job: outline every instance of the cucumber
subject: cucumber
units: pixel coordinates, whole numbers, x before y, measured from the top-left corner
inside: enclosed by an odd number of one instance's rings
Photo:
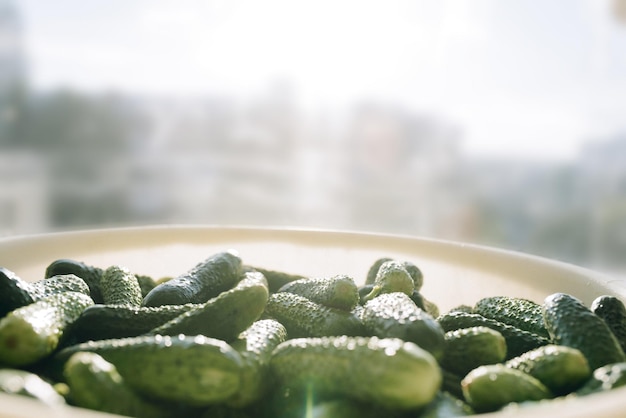
[[[189,336],[181,335],[174,337],[157,335],[133,337],[86,342],[65,348],[55,355],[55,360],[64,364],[74,353],[83,351],[97,353],[107,361],[113,364],[129,386],[144,396],[165,401],[178,402],[192,406],[202,406],[224,402],[237,393],[240,387],[242,362],[240,354],[224,341],[203,336]]]
[[[521,371],[507,367],[502,364],[479,366],[466,375],[461,384],[465,400],[476,412],[488,412],[495,411],[510,403],[515,402],[537,401],[552,398],[553,394],[537,379]]]
[[[247,265],[243,267],[245,271],[257,271],[261,273],[265,276],[268,283],[268,287],[271,294],[272,293],[277,292],[281,287],[290,282],[306,278],[305,276],[296,274],[288,273],[280,271],[269,269],[264,268],[256,266],[249,266]]]
[[[466,328],[445,332],[445,347],[444,354],[440,363],[442,367],[458,375],[464,376],[472,370],[482,365],[494,364],[504,361],[507,352],[506,341],[504,337],[499,332],[487,327],[481,326]]]
[[[30,284],[30,292],[34,295],[35,301],[53,294],[65,292],[79,292],[90,296],[91,292],[88,286],[84,280],[73,274],[65,274],[63,275],[58,275],[45,279],[34,282]]]
[[[606,295],[602,295],[593,300],[590,308],[593,313],[597,315],[605,321],[619,342],[622,350],[626,352],[626,308],[621,300],[614,296]]]
[[[603,366],[594,370],[592,376],[576,393],[578,396],[583,396],[598,392],[608,391],[626,385],[626,362],[620,362]]]
[[[276,348],[270,361],[270,366],[273,374],[279,383],[296,387],[312,387],[313,392],[319,392],[346,397],[395,409],[416,409],[425,406],[434,399],[441,385],[441,373],[435,358],[429,353],[413,343],[394,338],[360,337],[337,337],[305,338],[287,340]]]
[[[477,326],[484,326],[499,332],[506,339],[507,351],[506,360],[517,356],[525,352],[541,346],[549,344],[550,340],[533,333],[500,322],[477,314],[460,311],[450,311],[436,318],[439,323],[446,332],[463,328],[469,328]]]
[[[159,284],[148,293],[143,300],[143,306],[176,305],[190,303],[203,303],[225,291],[233,287],[240,279],[243,272],[241,259],[232,252],[222,252],[213,255],[201,262],[184,274]]]
[[[63,292],[65,293],[54,294],[29,305],[16,309],[0,320],[0,362],[12,366],[24,366],[32,364],[50,355],[57,347],[62,336],[69,324],[78,318],[83,310],[94,303],[90,296],[76,292]]]
[[[125,305],[109,305],[97,304],[86,308],[74,322],[70,324],[64,337],[68,344],[74,344],[91,340],[96,340],[137,336],[146,333],[155,328],[194,308],[198,308],[202,304],[167,305],[152,307]]]
[[[54,406],[66,404],[65,400],[54,388],[50,383],[44,380],[38,375],[25,370],[8,368],[4,368],[0,370],[0,392],[13,395],[20,395],[36,399],[48,405]]]
[[[423,284],[423,274],[419,267],[413,263],[409,261],[402,261],[401,264],[409,274],[413,280],[414,284],[414,289],[419,291]],[[372,264],[367,273],[365,283],[366,285],[375,283],[378,272],[380,268],[385,262],[392,261],[397,261],[393,259],[388,257],[384,257],[378,259]]]
[[[590,368],[594,370],[607,364],[626,361],[625,355],[617,339],[605,321],[589,309],[579,300],[571,295],[563,293],[555,293],[545,298],[543,306],[543,310],[546,327],[551,336],[554,343],[558,345],[563,345],[580,350],[588,360]]]
[[[364,306],[360,318],[368,334],[382,338],[394,337],[415,343],[432,354],[437,359],[442,357],[445,344],[444,331],[436,320],[430,315],[418,307],[406,294],[399,292],[382,294],[370,300]]]
[[[90,289],[90,295],[95,303],[104,303],[100,288],[100,281],[103,273],[103,269],[76,260],[64,258],[65,259],[57,259],[48,265],[45,272],[45,278],[49,278],[58,275],[73,274],[83,279]]]
[[[103,412],[140,418],[175,418],[181,412],[176,410],[172,406],[148,400],[138,394],[129,386],[118,372],[114,365],[103,359],[100,355],[90,352],[79,352],[72,355],[64,366],[64,375],[70,389],[72,403],[77,406]]]
[[[447,418],[465,416],[474,415],[475,411],[465,402],[461,399],[447,392],[440,391],[432,402],[419,414],[419,418]]]
[[[30,283],[24,280],[12,271],[4,267],[0,267],[0,318],[4,316],[15,309],[25,306],[34,302],[33,296],[31,293],[31,288]]]
[[[140,306],[143,300],[141,288],[135,275],[130,272],[127,268],[118,265],[114,265],[109,267],[103,272],[100,283],[101,290],[104,304],[113,305],[125,305]]]
[[[592,373],[586,358],[579,350],[569,347],[549,344],[527,352],[506,362],[505,366],[522,371],[536,378],[540,381],[555,395],[565,395],[577,389],[589,379]]]
[[[149,331],[147,335],[175,335],[179,334],[196,335],[203,335],[227,341],[231,341],[260,317],[266,306],[269,295],[265,278],[260,272],[247,272],[242,280],[233,288],[220,294],[220,295],[197,307],[187,311],[167,322]]]
[[[412,278],[405,268],[403,264],[392,259],[381,264],[376,274],[376,278],[371,292],[362,298],[362,302],[366,302],[383,293],[402,292],[409,296],[410,296],[415,288],[415,284]]]
[[[260,399],[268,392],[272,384],[269,373],[269,363],[273,350],[281,343],[287,339],[287,332],[284,326],[275,320],[266,319],[255,322],[235,340],[230,345],[240,353],[244,363],[241,375],[241,383],[239,391],[227,403],[237,407],[247,406]]]
[[[336,276],[320,278],[306,278],[290,282],[281,287],[278,291],[292,293],[306,297],[314,302],[333,308],[349,311],[353,309],[358,303],[359,299],[358,289],[353,279],[346,275],[336,275]]]
[[[506,296],[494,296],[481,299],[474,306],[473,312],[498,321],[541,336],[549,339],[549,335],[545,327],[543,317],[542,306],[530,300],[521,298]]]
[[[157,282],[151,276],[145,275],[136,274],[136,277],[140,287],[141,291],[142,298],[144,298],[153,288],[157,286]]]
[[[350,336],[365,335],[365,331],[362,323],[352,312],[331,308],[318,304],[302,296],[285,292],[270,294],[265,311],[267,317],[275,319],[286,327],[289,338],[306,337],[316,337],[346,335]]]

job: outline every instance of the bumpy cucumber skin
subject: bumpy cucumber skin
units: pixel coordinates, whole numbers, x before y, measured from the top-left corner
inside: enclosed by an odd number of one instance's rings
[[[140,287],[141,291],[142,299],[155,287],[157,286],[157,282],[151,276],[136,274],[136,277]]]
[[[550,344],[527,352],[506,362],[505,366],[522,371],[534,377],[540,381],[555,395],[565,395],[577,389],[591,377],[592,372],[586,359],[580,351],[570,347]]]
[[[203,303],[225,291],[233,287],[241,277],[243,272],[241,259],[235,254],[228,252],[222,252],[213,255],[198,264],[189,271],[182,275],[167,281],[158,285],[147,294],[143,300],[143,306],[150,306],[173,305],[191,303]]]
[[[518,370],[506,367],[502,364],[480,366],[468,373],[462,381],[462,388],[465,400],[477,412],[489,412],[494,411],[512,402],[537,401],[552,398],[553,394],[538,380],[531,376]]]
[[[415,288],[414,282],[402,263],[394,260],[390,260],[381,264],[377,272],[375,281],[371,292],[362,298],[362,301],[366,302],[381,294],[387,293],[400,292],[410,296]]]
[[[438,359],[442,357],[445,345],[444,331],[435,319],[416,305],[406,294],[399,292],[381,294],[365,303],[360,317],[367,332],[372,335],[382,338],[398,338],[415,343],[429,352]]]
[[[315,391],[344,396],[386,407],[398,409],[411,409],[423,407],[433,400],[441,384],[441,375],[439,367],[433,356],[413,343],[392,338],[388,339],[380,339],[376,337],[352,337],[343,336],[335,337],[290,339],[279,345],[274,351],[270,364],[272,372],[280,383],[300,387],[311,385]]]
[[[246,272],[242,280],[233,288],[224,292],[205,303],[178,316],[154,329],[150,330],[147,334],[152,335],[175,335],[179,334],[194,335],[203,335],[227,341],[233,340],[263,314],[268,301],[269,293],[266,280],[260,272]]]
[[[45,273],[45,277],[48,278],[58,275],[69,274],[74,274],[84,280],[87,284],[90,290],[90,295],[94,302],[99,304],[104,303],[100,287],[100,281],[104,270],[96,266],[92,266],[80,261],[69,259],[57,259],[48,265]]]
[[[4,368],[0,370],[0,392],[8,394],[26,396],[36,399],[48,405],[62,405],[66,403],[64,398],[56,391],[52,385],[44,380],[36,374],[23,370],[17,369]]]
[[[543,310],[546,327],[551,336],[554,343],[558,345],[563,345],[575,348],[581,351],[587,359],[592,370],[607,364],[626,361],[625,355],[617,339],[604,320],[595,314],[579,300],[571,295],[563,293],[555,293],[545,298],[543,306]]]
[[[140,306],[143,300],[141,288],[135,275],[130,272],[127,268],[118,265],[114,265],[109,267],[104,271],[100,282],[100,286],[104,302],[104,304],[113,305],[125,305]]]
[[[402,261],[401,264],[409,274],[413,280],[414,284],[414,289],[419,291],[423,284],[423,274],[419,267],[413,263],[409,261]],[[377,274],[381,266],[386,262],[391,261],[396,261],[393,259],[388,257],[384,257],[376,260],[371,266],[368,270],[365,281],[365,285],[373,284],[375,283]]]
[[[94,341],[79,344],[59,351],[54,358],[58,361],[64,362],[77,352],[84,351],[97,353],[107,361],[113,364],[130,387],[147,397],[165,401],[180,402],[192,406],[203,406],[224,402],[233,396],[240,389],[240,374],[243,363],[240,354],[224,341],[203,336],[189,336],[181,335],[174,337],[156,335]]]
[[[542,306],[531,300],[521,298],[506,296],[495,296],[483,298],[474,305],[474,312],[484,316],[529,332],[532,332],[545,338],[549,338],[549,335],[545,327],[543,317]]]
[[[167,418],[176,416],[174,409],[161,404],[149,401],[139,395],[130,387],[126,383],[113,364],[109,363],[96,353],[88,352],[79,352],[71,356],[64,366],[64,376],[70,388],[72,403],[80,407],[115,414],[140,418]]]
[[[604,320],[618,340],[622,348],[622,350],[626,352],[626,308],[621,300],[614,296],[604,295],[595,299],[590,306],[591,311]]]
[[[69,324],[78,318],[84,309],[93,304],[93,300],[85,294],[76,292],[66,292],[49,296],[29,305],[14,310],[0,321],[0,363],[16,366],[24,366],[32,364],[48,356],[56,349],[62,336]]]
[[[577,395],[582,396],[588,395],[593,393],[607,391],[626,385],[626,362],[619,363],[609,364],[593,371],[592,377],[576,392]]]
[[[58,275],[31,283],[31,292],[34,296],[35,301],[53,294],[65,292],[78,292],[83,293],[89,296],[91,295],[90,289],[84,280],[73,274],[66,274],[62,275]]]
[[[200,307],[202,304],[166,305],[155,307],[150,307],[126,305],[110,305],[96,304],[85,309],[82,313],[68,328],[65,338],[70,345],[91,340],[96,340],[139,336],[159,326],[192,309]]]
[[[269,372],[269,363],[273,350],[281,343],[287,339],[287,331],[283,325],[273,319],[263,319],[255,322],[236,339],[229,344],[241,354],[244,363],[241,374],[241,383],[239,391],[228,401],[229,405],[240,407],[247,406],[260,399],[270,390],[272,384]]]
[[[24,280],[12,271],[4,267],[0,267],[0,319],[13,310],[32,303],[35,302],[30,291],[30,283]]]
[[[507,344],[507,355],[505,360],[515,357],[525,352],[541,346],[549,344],[550,340],[524,330],[487,318],[482,315],[460,311],[452,311],[438,316],[437,320],[445,332],[463,328],[469,328],[477,326],[484,326],[496,330],[504,336]]]
[[[490,328],[482,326],[467,328],[445,332],[445,339],[446,344],[443,356],[440,363],[442,367],[456,374],[463,376],[470,372],[473,369],[482,365],[499,363],[504,361],[507,352],[506,341],[502,334]]]
[[[293,293],[306,297],[314,302],[333,308],[349,311],[353,309],[358,303],[359,299],[358,289],[353,279],[346,275],[337,275],[337,276],[318,278],[307,278],[294,281],[284,285],[278,291]]]
[[[278,320],[287,330],[289,338],[308,337],[316,337],[346,335],[350,336],[367,335],[361,322],[353,313],[327,307],[316,303],[302,296],[285,292],[278,292],[270,295],[265,311],[265,316]]]

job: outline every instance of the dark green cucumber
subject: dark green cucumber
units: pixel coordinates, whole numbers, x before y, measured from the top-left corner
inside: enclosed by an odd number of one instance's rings
[[[261,399],[270,389],[272,384],[269,372],[269,363],[273,350],[281,343],[287,339],[287,332],[284,326],[275,320],[266,319],[255,322],[235,340],[230,345],[241,354],[244,363],[241,374],[241,383],[239,391],[228,401],[229,405],[240,407],[247,406]]]
[[[157,286],[157,282],[151,276],[145,275],[136,274],[136,277],[139,284],[141,290],[142,298],[146,296],[153,288]]]
[[[346,275],[335,275],[337,276],[318,278],[306,278],[290,282],[281,287],[278,291],[293,293],[306,297],[314,302],[333,308],[349,311],[353,309],[358,303],[359,299],[358,289],[353,279]]]
[[[65,400],[54,388],[50,383],[44,380],[36,374],[20,369],[2,368],[0,371],[0,392],[8,394],[24,396],[36,399],[48,405],[54,406],[66,404]]]
[[[135,392],[125,381],[114,366],[99,355],[91,352],[78,352],[71,356],[64,366],[64,376],[70,388],[72,403],[77,406],[103,412],[140,418],[175,418],[180,412],[171,406],[146,399]]]
[[[372,403],[376,405],[398,409],[416,409],[425,406],[434,399],[441,385],[441,374],[438,364],[432,355],[415,344],[394,338],[382,339],[375,337],[354,337],[343,336],[335,337],[291,339],[280,344],[275,350],[270,363],[271,370],[279,383],[296,387],[311,387],[314,393],[326,393]]]
[[[468,373],[462,381],[462,388],[466,402],[477,412],[489,412],[497,410],[510,403],[514,402],[537,401],[552,398],[553,394],[537,379],[525,373],[515,369],[509,368],[502,364],[494,364],[479,367]]]
[[[626,352],[626,309],[623,302],[615,296],[605,295],[596,298],[592,303],[590,307],[591,311],[604,320],[618,340],[622,348],[622,350]]]
[[[477,326],[484,326],[499,332],[505,338],[507,347],[507,354],[506,359],[510,359],[532,349],[548,344],[551,341],[536,334],[526,331],[520,329],[483,316],[478,314],[470,313],[459,311],[453,311],[441,315],[436,319],[446,332],[463,328],[469,328]]]
[[[233,288],[224,292],[198,307],[194,308],[151,330],[146,334],[153,335],[175,335],[179,334],[196,335],[203,335],[227,341],[231,341],[260,317],[266,306],[269,294],[264,276],[258,272],[246,272],[243,279]]]
[[[57,259],[48,265],[45,272],[45,277],[48,278],[58,275],[70,274],[74,274],[84,280],[87,284],[90,290],[90,295],[95,303],[104,303],[100,289],[100,282],[103,272],[101,268],[87,264],[83,262],[70,259]]]
[[[264,268],[256,266],[244,266],[245,271],[257,271],[263,274],[268,282],[268,286],[270,293],[277,292],[281,287],[290,282],[306,278],[305,276],[296,274],[289,273],[281,271]]]
[[[551,336],[554,343],[558,345],[563,345],[575,348],[581,351],[587,359],[592,370],[607,364],[626,361],[625,355],[617,339],[605,321],[589,309],[578,299],[571,295],[563,293],[555,293],[544,299],[543,310],[546,327]]]
[[[286,327],[289,338],[306,337],[314,337],[348,335],[353,336],[366,334],[362,323],[353,313],[320,305],[302,296],[285,292],[281,292],[270,295],[265,311],[265,315],[278,321]]]
[[[65,274],[63,275],[58,275],[31,283],[30,288],[35,300],[38,300],[53,294],[65,292],[79,292],[90,296],[91,293],[89,288],[85,281],[79,277],[73,274]]]
[[[474,312],[484,316],[529,332],[532,332],[545,338],[549,338],[549,335],[545,327],[543,317],[542,306],[539,304],[527,299],[507,296],[495,296],[483,298],[474,305]]]
[[[442,357],[445,344],[444,331],[434,318],[416,305],[406,294],[399,292],[382,294],[368,301],[363,307],[360,318],[368,334],[382,338],[394,337],[415,343],[432,354],[438,359]]]
[[[142,302],[144,306],[176,305],[190,303],[203,303],[225,291],[233,287],[238,281],[243,273],[241,259],[236,255],[230,252],[222,252],[213,255],[198,264],[190,270],[182,275],[167,281],[158,285],[147,294]]]
[[[107,361],[113,364],[129,386],[143,395],[151,398],[197,406],[222,403],[238,392],[241,382],[241,370],[243,363],[240,354],[224,341],[203,336],[189,336],[181,335],[174,337],[156,335],[158,336],[144,336],[85,342],[59,351],[55,356],[56,361],[64,363],[75,353],[84,351],[97,353]]]
[[[31,288],[30,283],[20,277],[12,271],[4,267],[0,267],[0,318],[4,316],[13,310],[29,304],[33,303],[34,299],[31,293]]]
[[[93,300],[85,294],[76,292],[66,292],[49,296],[29,305],[16,309],[0,320],[0,363],[15,366],[24,366],[32,364],[50,355],[57,347],[62,336],[69,324],[78,318],[84,309],[93,304]]]
[[[565,395],[577,389],[591,377],[592,372],[584,355],[579,350],[569,347],[549,344],[527,352],[506,362],[506,366],[522,371],[534,377],[540,381],[556,395]]]
[[[482,365],[494,364],[504,361],[507,352],[506,341],[504,337],[499,332],[487,327],[481,326],[476,327],[466,328],[445,332],[445,347],[444,354],[440,363],[442,367],[458,375],[464,376],[473,369]]]
[[[118,265],[114,265],[109,267],[103,272],[100,283],[100,287],[104,303],[108,305],[125,305],[140,306],[143,300],[141,288],[135,275],[126,268]]]
[[[96,304],[85,309],[82,313],[68,328],[64,339],[73,344],[92,340],[96,340],[137,336],[146,333],[155,328],[194,308],[201,306],[201,304],[169,305],[154,307],[123,305],[110,305]]]

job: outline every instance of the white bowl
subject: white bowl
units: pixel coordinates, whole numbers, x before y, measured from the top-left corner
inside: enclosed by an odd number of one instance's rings
[[[104,267],[113,264],[124,265],[134,272],[158,278],[180,274],[215,252],[230,249],[236,249],[245,264],[316,277],[347,273],[360,284],[364,282],[367,271],[373,262],[381,256],[411,261],[420,267],[424,275],[423,295],[436,303],[442,312],[461,304],[473,305],[481,297],[500,295],[524,297],[539,302],[553,292],[568,292],[589,305],[598,295],[610,294],[626,299],[626,282],[575,266],[525,254],[473,245],[404,236],[315,230],[200,226],[150,226],[11,237],[0,240],[0,265],[13,271],[25,280],[33,281],[43,278],[46,266],[58,258],[69,258]],[[525,408],[515,412],[498,412],[488,416],[538,417],[622,417],[626,412],[626,389],[617,389],[610,392],[567,401],[553,401],[542,406]],[[72,418],[106,416],[100,413],[69,407],[54,411],[30,399],[0,394],[0,418],[17,418],[59,415]]]

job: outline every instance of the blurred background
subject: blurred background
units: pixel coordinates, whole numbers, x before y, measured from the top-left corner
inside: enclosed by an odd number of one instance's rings
[[[527,252],[609,272],[626,273],[626,7],[623,0],[484,0],[392,1],[268,0],[57,0],[0,0],[0,236],[100,227],[169,223],[230,225],[295,226],[395,233],[476,243]]]

